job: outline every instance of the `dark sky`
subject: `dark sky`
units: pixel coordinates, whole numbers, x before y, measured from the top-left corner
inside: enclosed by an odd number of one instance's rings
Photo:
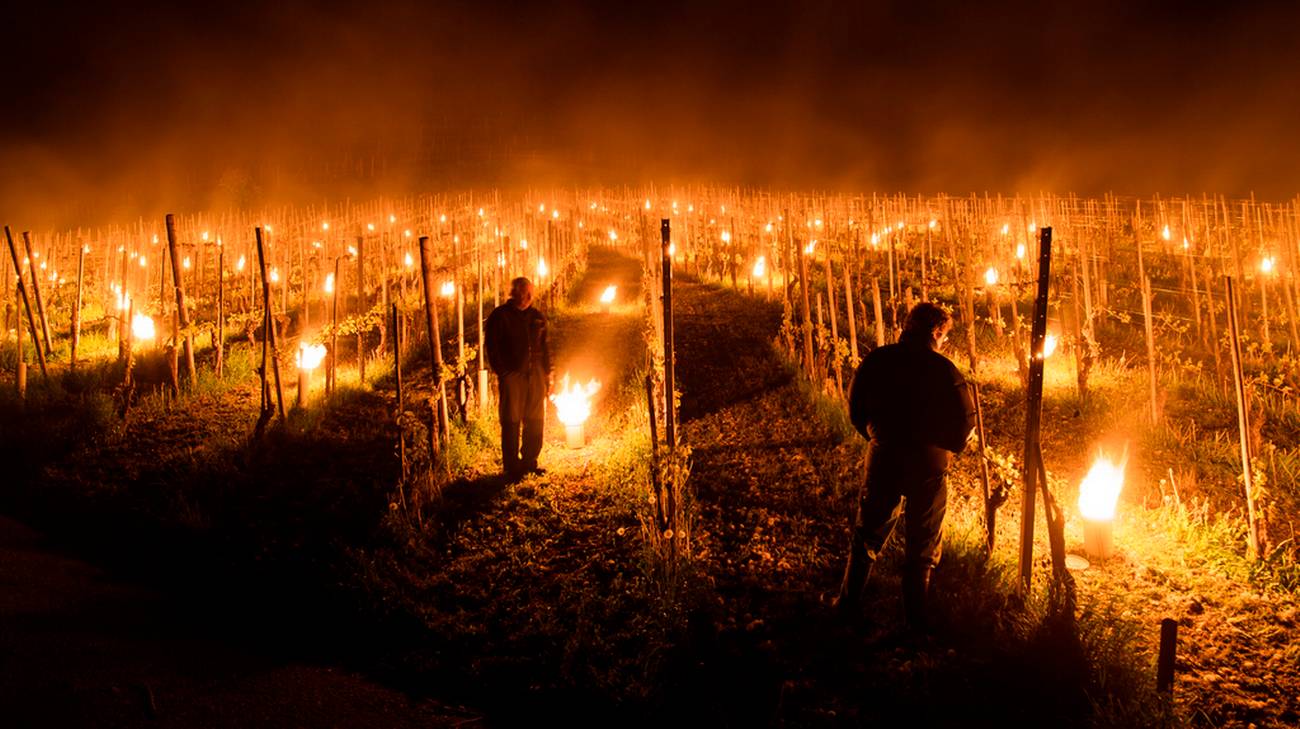
[[[382,148],[394,162],[412,157],[432,130],[508,146],[524,137],[541,152],[505,178],[520,184],[560,182],[712,181],[777,187],[926,192],[1224,193],[1286,200],[1300,191],[1299,43],[1300,4],[1049,3],[809,2],[782,4],[584,0],[532,5],[504,2],[214,3],[200,7],[152,2],[80,6],[56,0],[9,11],[0,81],[8,102],[0,126],[6,216],[43,216],[49,204],[74,198],[95,212],[148,212],[199,189],[274,166],[283,171],[276,193],[329,194],[306,170],[351,150]]]

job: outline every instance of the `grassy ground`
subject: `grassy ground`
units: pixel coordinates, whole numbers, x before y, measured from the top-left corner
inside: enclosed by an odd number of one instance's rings
[[[1285,726],[1297,720],[1300,666],[1295,583],[1283,554],[1263,569],[1246,560],[1234,478],[1231,404],[1189,375],[1166,388],[1167,427],[1143,423],[1144,370],[1118,364],[1098,365],[1089,403],[1078,403],[1067,358],[1049,362],[1043,425],[1048,474],[1067,511],[1067,545],[1076,552],[1080,539],[1072,503],[1097,443],[1130,443],[1130,477],[1116,522],[1117,557],[1077,574],[1078,611],[1067,610],[1047,589],[1045,528],[1039,520],[1035,590],[1025,602],[1013,590],[1019,520],[1015,495],[1000,512],[997,552],[984,559],[978,459],[966,454],[954,463],[945,558],[936,576],[937,638],[918,645],[902,638],[897,585],[898,549],[888,551],[868,601],[873,622],[861,631],[833,622],[825,600],[838,584],[861,467],[863,441],[846,429],[840,402],[799,378],[772,343],[782,322],[780,309],[733,291],[682,280],[676,294],[683,441],[692,448],[692,559],[671,579],[660,569],[647,530],[648,448],[638,264],[595,249],[567,299],[551,308],[558,372],[603,382],[583,450],[565,450],[557,422],[547,422],[546,475],[512,485],[500,480],[493,413],[455,428],[451,480],[437,489],[401,473],[397,436],[427,415],[430,378],[418,343],[409,354],[401,425],[390,364],[372,361],[365,386],[341,369],[339,390],[253,440],[258,400],[252,347],[236,342],[228,352],[226,382],[203,375],[194,394],[170,406],[163,396],[165,363],[158,354],[142,354],[140,397],[125,423],[116,417],[112,391],[122,372],[107,363],[57,377],[55,388],[32,387],[27,405],[0,398],[0,455],[20,477],[0,503],[118,568],[189,595],[197,619],[226,627],[233,639],[267,642],[295,654],[338,657],[411,692],[477,705],[501,723],[537,719],[839,726],[907,718],[929,724],[1234,725]],[[980,373],[990,442],[997,453],[1019,456],[1024,419],[1022,390],[1002,344],[989,339]],[[1182,643],[1175,705],[1167,711],[1152,690],[1158,620],[1179,619]],[[1263,434],[1279,445],[1275,494],[1279,528],[1294,511],[1287,475],[1295,445],[1280,407]],[[620,284],[620,303],[605,313],[593,302],[611,281]],[[425,498],[402,510],[398,485]],[[1180,491],[1159,482],[1172,467]],[[110,336],[90,342],[108,352]]]

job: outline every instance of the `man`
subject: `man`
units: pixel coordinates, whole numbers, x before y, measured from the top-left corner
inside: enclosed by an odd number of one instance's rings
[[[975,423],[974,406],[962,375],[951,361],[939,352],[953,324],[950,315],[935,304],[923,302],[911,309],[898,343],[877,348],[866,356],[855,373],[850,393],[850,418],[856,429],[869,439],[866,475],[853,528],[850,553],[836,607],[844,616],[857,615],[861,596],[875,561],[895,525],[903,500],[905,548],[903,603],[909,627],[920,632],[927,629],[925,604],[931,573],[939,561],[947,495],[944,477],[951,453],[961,453]]]
[[[495,309],[486,320],[486,348],[490,366],[498,378],[499,402],[503,471],[510,480],[517,480],[529,473],[544,474],[537,461],[542,445],[546,397],[551,385],[552,368],[548,346],[546,317],[532,305],[535,287],[527,278],[519,277],[512,280],[510,299]],[[520,434],[522,422],[522,451]]]

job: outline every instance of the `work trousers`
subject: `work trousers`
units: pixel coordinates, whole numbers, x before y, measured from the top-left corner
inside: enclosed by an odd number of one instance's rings
[[[892,532],[901,512],[904,519],[905,574],[924,574],[938,564],[941,554],[942,525],[946,513],[947,491],[944,477],[948,461],[948,452],[933,446],[882,444],[873,440],[868,451],[866,477],[860,493],[858,509],[852,532],[848,572],[865,574]]]
[[[525,371],[507,373],[498,377],[499,392],[498,411],[501,430],[502,458],[503,470],[508,474],[516,474],[536,469],[542,445],[547,385],[547,374],[540,368],[531,368]]]

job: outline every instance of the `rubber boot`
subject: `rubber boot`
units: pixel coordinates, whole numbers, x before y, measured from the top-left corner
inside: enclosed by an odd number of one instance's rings
[[[914,633],[929,633],[929,624],[927,614],[927,599],[932,568],[927,566],[919,568],[910,569],[905,572],[902,582],[902,592],[904,611],[908,626]]]

